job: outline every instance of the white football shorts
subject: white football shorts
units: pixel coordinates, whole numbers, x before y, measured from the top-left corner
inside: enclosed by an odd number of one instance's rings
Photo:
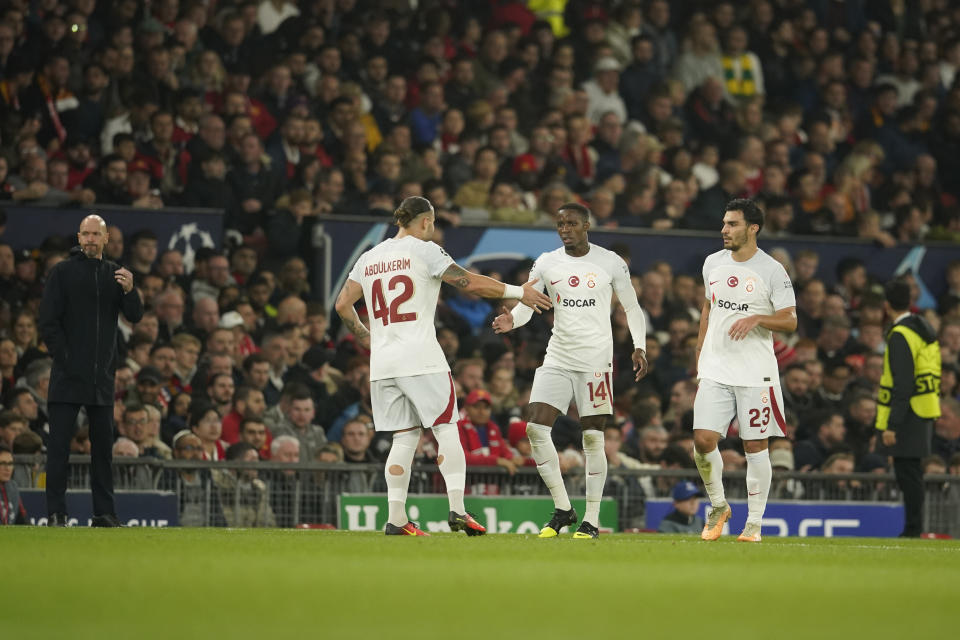
[[[587,372],[570,371],[552,367],[541,367],[536,370],[530,394],[530,403],[539,402],[547,404],[559,410],[563,414],[567,413],[571,400],[575,400],[580,417],[596,415],[609,415],[613,413],[611,375],[609,371]]]
[[[452,376],[448,371],[429,374],[391,378],[371,381],[371,400],[375,430],[390,432],[421,426],[428,427],[457,422],[459,416],[455,391]]]
[[[772,437],[785,437],[785,425],[783,415],[783,401],[779,381],[764,387],[746,387],[725,385],[709,379],[701,379],[694,403],[694,429],[703,429],[720,433],[724,438],[735,416],[739,423],[739,434],[742,440],[760,440]]]

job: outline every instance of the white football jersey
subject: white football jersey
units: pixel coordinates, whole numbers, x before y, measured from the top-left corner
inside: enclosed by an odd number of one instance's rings
[[[455,262],[444,250],[434,243],[421,240],[411,236],[387,239],[361,255],[349,275],[349,279],[361,285],[369,317],[371,336],[370,380],[376,380],[449,371],[449,366],[437,340],[434,321],[442,274]]]
[[[760,249],[748,260],[743,262],[734,262],[730,250],[723,250],[708,256],[704,263],[703,270],[706,297],[710,302],[708,326],[698,364],[699,377],[732,386],[767,386],[779,380],[778,368],[773,348],[772,331],[759,326],[748,333],[742,340],[733,341],[727,333],[737,320],[750,315],[771,315],[782,309],[796,306],[792,283],[782,265]]]
[[[632,286],[627,265],[616,253],[590,243],[588,253],[581,257],[571,257],[561,248],[539,255],[531,270],[530,279],[539,278],[537,286],[545,288],[553,303],[554,324],[543,365],[574,371],[589,372],[610,371],[612,367],[612,332],[610,319],[612,295],[614,290],[622,301],[630,296],[636,301],[636,293]]]

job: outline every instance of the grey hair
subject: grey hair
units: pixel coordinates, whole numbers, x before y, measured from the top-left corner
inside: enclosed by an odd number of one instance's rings
[[[299,452],[300,444],[298,439],[289,435],[282,435],[273,439],[271,446],[271,455],[277,455],[281,447],[288,443],[295,444]]]
[[[27,385],[31,388],[35,388],[41,379],[50,376],[52,365],[52,360],[48,358],[43,358],[33,362],[26,368],[25,375]]]

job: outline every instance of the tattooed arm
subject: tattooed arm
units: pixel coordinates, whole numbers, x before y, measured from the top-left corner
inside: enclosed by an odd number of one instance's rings
[[[356,337],[358,342],[365,348],[370,349],[370,332],[362,323],[353,305],[364,295],[361,286],[355,281],[347,279],[335,303],[335,307],[344,324]]]
[[[521,287],[512,287],[492,278],[470,272],[455,263],[450,265],[442,275],[442,280],[448,284],[466,293],[477,295],[481,297],[494,299],[507,298],[519,299],[523,303],[538,313],[543,309],[549,309],[551,305],[549,298],[536,287],[537,279],[526,283]]]

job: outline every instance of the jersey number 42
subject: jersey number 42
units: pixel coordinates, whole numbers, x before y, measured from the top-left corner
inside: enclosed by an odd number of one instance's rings
[[[381,321],[384,326],[395,323],[415,321],[417,317],[417,312],[403,313],[399,311],[400,305],[407,301],[414,295],[414,283],[408,275],[397,275],[389,279],[387,286],[388,290],[392,292],[399,289],[399,293],[394,297],[388,307],[384,295],[383,279],[374,280],[371,287],[372,305],[373,318]]]

